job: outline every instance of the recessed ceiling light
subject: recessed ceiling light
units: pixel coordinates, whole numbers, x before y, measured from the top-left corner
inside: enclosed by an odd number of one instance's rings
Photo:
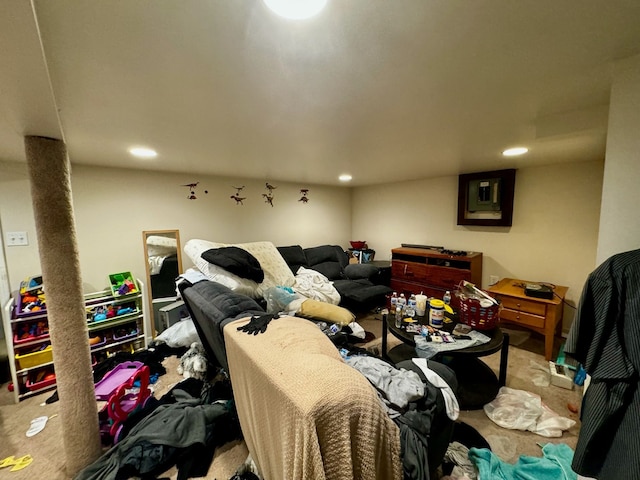
[[[522,155],[528,152],[528,148],[524,147],[513,147],[515,148],[510,148],[503,151],[502,154],[505,156],[517,156]]]
[[[137,157],[140,158],[148,159],[157,157],[157,152],[154,150],[149,148],[143,147],[133,147],[129,149],[129,151],[132,155]]]
[[[339,181],[344,182],[348,182],[352,180],[352,175],[348,174],[341,174],[339,177]]]
[[[281,16],[290,19],[304,19],[309,18],[317,14],[325,7],[327,0],[264,0],[264,2],[272,11]]]

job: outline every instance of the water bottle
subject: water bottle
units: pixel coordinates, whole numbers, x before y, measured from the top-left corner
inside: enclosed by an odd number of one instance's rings
[[[397,305],[395,311],[395,327],[397,328],[401,328],[403,315],[402,311],[402,307],[399,305]]]
[[[399,298],[398,299],[397,304],[401,306],[404,310],[404,306],[405,307],[407,302],[404,293],[401,293]]]
[[[408,303],[406,309],[406,315],[412,318],[415,316],[416,312],[416,305],[417,301],[416,300],[416,296],[412,293],[408,301]]]
[[[408,305],[414,309],[415,310],[417,302],[417,298],[415,294],[412,293],[409,298],[408,303]]]
[[[416,312],[415,313],[415,308],[408,304],[405,310],[405,315],[408,317],[412,318],[415,316]]]
[[[443,297],[443,302],[447,305],[449,305],[451,301],[451,296],[450,291],[446,291]]]
[[[390,299],[390,311],[394,313],[397,305],[398,297],[397,292],[393,292],[393,293]]]

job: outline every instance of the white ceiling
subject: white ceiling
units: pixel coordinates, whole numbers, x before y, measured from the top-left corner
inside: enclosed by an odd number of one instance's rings
[[[64,136],[72,163],[336,185],[339,173],[352,173],[355,186],[423,177],[604,158],[609,94],[614,61],[640,53],[640,0],[330,0],[326,9],[315,19],[293,22],[272,14],[260,0],[33,0],[4,0],[0,0],[0,161],[24,161],[23,135]],[[134,160],[126,151],[132,144],[154,147],[160,155],[153,161]],[[499,152],[512,145],[528,145],[530,153],[518,159],[504,159]]]

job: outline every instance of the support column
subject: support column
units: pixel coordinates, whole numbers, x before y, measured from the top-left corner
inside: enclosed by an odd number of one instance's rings
[[[27,136],[24,141],[30,180],[31,192],[46,301],[47,311],[60,406],[60,413],[67,474],[71,477],[98,458],[101,454],[97,406],[95,398],[85,309],[74,220],[70,175],[70,166],[67,156],[66,147],[62,141],[43,137]]]

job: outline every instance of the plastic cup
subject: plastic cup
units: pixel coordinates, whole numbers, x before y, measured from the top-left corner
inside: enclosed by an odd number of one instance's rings
[[[418,294],[417,296],[416,294],[416,315],[421,317],[425,316],[426,310],[427,301],[428,297],[427,296],[422,294]]]

